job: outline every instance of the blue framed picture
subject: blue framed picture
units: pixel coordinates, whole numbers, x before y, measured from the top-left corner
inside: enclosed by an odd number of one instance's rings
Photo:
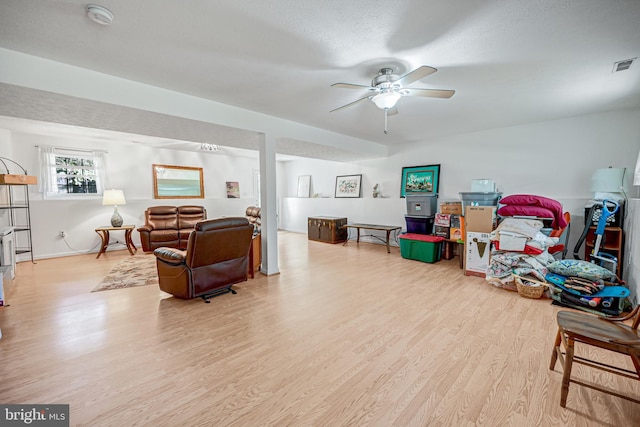
[[[437,194],[439,189],[439,182],[440,164],[436,165],[432,165],[407,167],[402,168],[401,190],[400,197],[404,197],[407,195]]]

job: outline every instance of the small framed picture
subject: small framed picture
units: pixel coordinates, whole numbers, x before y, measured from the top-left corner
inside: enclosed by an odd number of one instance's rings
[[[240,182],[226,182],[226,188],[227,198],[240,198],[239,183]]]
[[[311,176],[309,175],[298,176],[297,198],[309,198],[310,196],[310,190]]]
[[[361,198],[361,188],[362,174],[357,175],[338,176],[336,177],[335,198]]]

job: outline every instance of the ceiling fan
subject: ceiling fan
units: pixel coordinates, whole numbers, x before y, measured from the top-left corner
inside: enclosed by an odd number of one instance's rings
[[[373,78],[370,86],[345,83],[335,83],[330,86],[334,87],[352,89],[367,90],[367,95],[347,104],[332,110],[334,112],[354,105],[365,100],[370,100],[379,108],[385,111],[385,135],[387,132],[387,116],[397,114],[396,102],[403,96],[412,96],[442,98],[451,98],[455,92],[454,90],[425,89],[421,88],[407,88],[406,86],[431,74],[435,73],[437,69],[423,65],[408,73],[402,76],[395,75],[392,68],[383,68],[379,70],[378,75]]]

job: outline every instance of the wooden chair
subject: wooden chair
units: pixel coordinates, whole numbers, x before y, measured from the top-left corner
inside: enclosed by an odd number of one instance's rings
[[[637,306],[631,313],[623,317],[610,318],[600,317],[586,313],[569,311],[561,311],[556,315],[559,328],[551,358],[550,367],[553,371],[558,357],[563,367],[563,375],[560,406],[565,408],[569,387],[571,382],[628,400],[640,404],[640,400],[625,396],[617,392],[571,378],[571,371],[573,362],[581,364],[640,381],[640,334],[637,329],[640,322],[640,306]],[[609,365],[593,360],[574,355],[574,345],[575,341],[630,356],[636,372],[623,368]],[[631,326],[621,322],[632,319]],[[565,353],[562,352],[561,343],[565,348]]]

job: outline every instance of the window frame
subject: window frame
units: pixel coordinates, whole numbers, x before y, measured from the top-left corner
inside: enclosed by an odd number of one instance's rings
[[[55,183],[55,191],[49,188],[43,190],[44,199],[94,199],[101,198],[105,187],[101,177],[104,171],[105,166],[97,157],[97,152],[79,149],[67,148],[54,148],[51,152],[46,154],[47,158],[46,166],[51,174]],[[66,191],[60,192],[60,187],[58,183],[58,178],[62,176],[68,179],[75,177],[75,175],[67,173],[71,170],[89,171],[89,174],[82,173],[80,176],[84,180],[92,176],[95,181],[96,193],[91,192],[75,193]],[[83,164],[79,166],[70,164],[58,164],[58,158],[74,159],[80,163],[85,163],[85,161],[91,161],[93,166],[87,166]],[[65,169],[65,173],[59,173],[57,169]]]

